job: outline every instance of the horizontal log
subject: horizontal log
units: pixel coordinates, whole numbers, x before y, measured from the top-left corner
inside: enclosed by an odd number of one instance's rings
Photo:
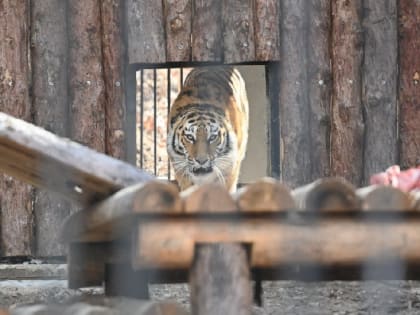
[[[179,213],[183,211],[182,203],[176,186],[165,182],[156,181],[152,181],[147,183],[142,183],[125,188],[119,191],[110,197],[84,211],[80,211],[71,216],[65,224],[62,233],[62,239],[65,242],[84,241],[108,241],[123,235],[130,233],[130,228],[136,221],[135,214],[140,214]]]
[[[133,166],[95,151],[70,140],[59,137],[43,129],[0,112],[0,170],[8,174],[37,187],[44,188],[61,194],[68,199],[79,202],[84,206],[105,198],[124,187],[137,183],[152,180],[153,176]]]
[[[410,220],[401,220],[397,221],[347,218],[319,217],[314,221],[294,223],[286,220],[276,220],[272,218],[260,219],[245,219],[234,222],[228,221],[196,219],[192,218],[180,220],[167,219],[154,222],[143,223],[138,230],[138,243],[133,254],[133,264],[138,268],[189,268],[193,260],[195,244],[200,243],[249,243],[251,247],[250,263],[253,268],[271,268],[299,264],[326,266],[346,266],[374,262],[400,261],[420,264],[420,253],[417,248],[420,241],[420,222],[418,217]]]
[[[254,212],[263,211],[280,211],[290,209],[295,209],[296,207],[295,201],[291,195],[290,190],[283,184],[272,178],[263,178],[251,184],[241,188],[236,194],[235,198],[238,206],[241,211],[256,211]]]
[[[209,212],[229,212],[236,211],[237,207],[235,202],[225,187],[217,184],[206,184],[198,186],[194,186],[182,192],[181,196],[184,202],[184,210],[186,213]]]
[[[409,195],[401,190],[394,187],[388,186],[373,185],[366,187],[360,188],[356,190],[356,195],[360,198],[361,202],[361,206],[362,210],[398,210],[402,211],[407,210],[407,211],[412,210],[413,206],[413,202]]]
[[[410,193],[410,195],[413,205],[413,209],[419,211],[420,211],[420,191],[414,191]]]
[[[345,180],[341,178],[323,178],[315,181],[309,184],[297,188],[292,191],[292,196],[294,197],[299,209],[322,211],[339,211],[354,210],[358,209],[359,205],[355,192],[355,188]]]

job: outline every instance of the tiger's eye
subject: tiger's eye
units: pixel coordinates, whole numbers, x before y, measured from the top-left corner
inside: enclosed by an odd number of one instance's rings
[[[185,135],[185,136],[187,139],[188,140],[191,142],[195,141],[194,140],[194,137],[188,134],[189,135]]]
[[[211,137],[210,135],[209,142],[213,142],[217,139],[217,135],[212,135]]]

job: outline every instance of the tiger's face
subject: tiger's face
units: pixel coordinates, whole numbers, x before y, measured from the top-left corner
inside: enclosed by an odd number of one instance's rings
[[[225,180],[226,174],[231,171],[236,153],[234,149],[236,140],[229,136],[229,131],[224,121],[224,117],[216,112],[193,108],[189,111],[185,112],[182,116],[178,118],[178,125],[168,135],[168,147],[174,168],[176,172],[185,177],[189,177],[193,184],[201,184],[207,182],[217,182],[225,184]]]

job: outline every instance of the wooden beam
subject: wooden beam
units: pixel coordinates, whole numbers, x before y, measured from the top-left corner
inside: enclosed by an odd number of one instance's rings
[[[181,213],[183,210],[182,202],[179,196],[177,187],[175,185],[157,181],[153,181],[145,184],[142,183],[128,187],[119,191],[115,194],[92,207],[84,211],[80,211],[70,217],[63,228],[62,237],[63,241],[67,242],[82,241],[108,241],[116,238],[122,235],[126,235],[137,221],[134,217],[135,214],[148,214],[159,215],[159,213],[171,214],[172,213]]]
[[[70,140],[61,138],[45,130],[0,112],[0,170],[8,174],[35,186],[48,189],[54,192],[60,193],[65,197],[85,205],[91,204],[92,202],[104,199],[121,188],[137,183],[152,180],[152,176],[130,165],[95,151]]]
[[[172,269],[189,268],[193,262],[195,243],[244,243],[252,245],[250,265],[256,268],[273,268],[304,264],[334,267],[350,265],[358,265],[375,261],[387,261],[387,259],[395,259],[409,263],[420,263],[420,253],[417,248],[420,241],[420,223],[419,216],[402,219],[393,212],[388,220],[365,219],[359,214],[347,217],[333,216],[305,218],[295,213],[295,218],[276,218],[268,216],[264,219],[237,217],[224,220],[207,218],[162,219],[154,222],[142,223],[138,231],[136,253],[133,257],[133,263],[138,269],[155,267]]]

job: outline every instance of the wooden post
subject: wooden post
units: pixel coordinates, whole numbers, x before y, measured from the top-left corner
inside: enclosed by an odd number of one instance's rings
[[[378,1],[368,0],[363,3],[365,13],[363,22],[364,30],[364,52],[362,72],[362,82],[364,118],[366,128],[364,143],[364,165],[363,184],[369,184],[370,176],[381,171],[391,165],[397,163],[398,154],[397,123],[398,118],[397,99],[398,52],[397,21],[397,0]]]
[[[180,0],[176,1],[164,0],[163,2],[166,36],[166,53],[168,62],[191,61],[191,34],[192,12],[192,0]]]
[[[21,1],[9,0],[1,2],[0,27],[0,79],[0,111],[5,112],[25,120],[31,121],[30,79],[31,75],[28,59],[29,53],[29,1]],[[33,255],[33,243],[32,188],[7,176],[0,175],[0,203],[1,223],[0,256]]]
[[[69,18],[69,78],[70,136],[73,140],[86,145],[100,152],[105,152],[105,94],[101,39],[101,28],[100,9],[96,0],[76,0],[68,2]]]
[[[164,19],[162,1],[148,0],[141,1],[133,0],[128,0],[126,3],[126,11],[128,30],[128,63],[163,63],[167,61],[166,54],[165,36]]]
[[[197,315],[241,314],[246,315],[251,315],[252,297],[252,293],[249,268],[248,259],[245,247],[238,244],[228,244],[200,244],[196,246],[194,262],[190,272],[191,308],[192,314]]]
[[[222,2],[223,3],[222,11],[223,27],[224,31],[223,35],[224,51],[224,63],[236,63],[250,61],[255,61],[255,48],[254,25],[254,9],[251,0],[231,0]]]
[[[280,97],[279,101],[280,107],[281,153],[281,168],[282,180],[292,188],[301,185],[310,181],[311,159],[310,153],[309,120],[307,69],[307,23],[307,1],[303,0],[286,0],[282,2],[281,12],[282,16],[281,51],[282,58],[280,72]]]
[[[126,112],[124,94],[125,82],[125,47],[123,41],[123,0],[111,0],[109,1],[101,1],[102,51],[105,95],[104,109],[106,113],[105,120],[105,152],[109,155],[121,160],[126,160],[125,139],[125,114]]]
[[[34,123],[60,136],[68,137],[68,128],[67,57],[68,52],[66,3],[60,0],[31,1],[31,46],[33,73],[33,103]],[[56,256],[65,255],[65,248],[58,242],[59,230],[63,221],[68,216],[70,204],[62,198],[44,190],[38,189],[34,197],[34,224],[36,240],[36,256]]]
[[[420,165],[420,126],[419,122],[420,112],[420,60],[418,52],[420,51],[420,38],[419,34],[420,22],[420,3],[415,0],[406,0],[404,1],[399,1],[399,80],[399,102],[400,106],[399,115],[399,135],[401,143],[400,148],[400,164],[403,168]]]
[[[236,201],[240,211],[256,212],[261,211],[269,211],[273,212],[285,210],[296,209],[296,204],[288,188],[284,185],[272,178],[264,178],[255,182],[240,189],[236,195]]]
[[[297,188],[291,192],[298,205],[299,209],[306,210],[329,211],[336,211],[340,212],[350,210],[357,210],[359,205],[355,193],[354,187],[342,178],[326,178],[324,179],[320,179],[309,184],[298,188]]]
[[[405,193],[399,189],[389,186],[370,186],[362,188],[356,190],[356,194],[361,200],[361,206],[363,210],[391,210],[408,211],[412,210],[413,206],[413,202],[407,193]]]
[[[362,27],[361,23],[362,1],[358,0],[351,1],[343,0],[333,0],[332,5],[332,64],[334,83],[333,87],[331,139],[331,176],[338,176],[343,177],[358,187],[362,182],[363,159],[363,139],[364,129],[361,93],[362,84],[361,79],[361,65],[363,56]]]
[[[307,30],[308,34],[307,43],[307,63],[306,68],[308,81],[307,86],[308,90],[309,120],[310,158],[311,163],[310,168],[310,181],[330,176],[330,136],[331,122],[330,111],[332,91],[331,47],[331,0],[311,0],[307,2],[308,27]]]
[[[257,0],[255,3],[255,53],[256,61],[278,61],[280,58],[280,2],[275,0]]]
[[[221,62],[223,57],[223,45],[222,32],[223,28],[221,15],[222,7],[222,1],[216,0],[209,0],[205,1],[197,0],[193,0],[192,29],[192,61],[209,62]]]
[[[250,314],[252,299],[252,294],[248,262],[248,258],[246,254],[246,249],[243,245],[236,243],[227,244],[223,243],[220,244],[196,244],[194,262],[190,274],[191,300],[192,313],[197,315],[224,314]],[[224,187],[216,184],[206,184],[183,192],[185,212],[189,213],[202,212],[222,212],[235,211],[236,207],[235,202]],[[140,245],[140,252],[142,249]]]

